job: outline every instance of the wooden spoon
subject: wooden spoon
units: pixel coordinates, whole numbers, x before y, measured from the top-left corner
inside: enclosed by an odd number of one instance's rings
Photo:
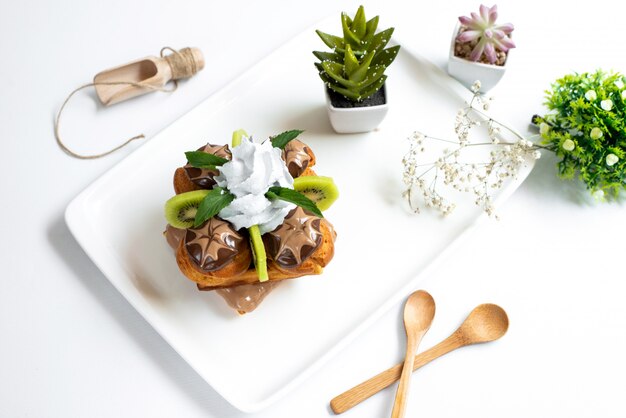
[[[413,371],[458,348],[474,344],[489,342],[499,339],[506,333],[509,323],[506,312],[499,306],[492,304],[483,304],[476,307],[468,316],[458,329],[447,338],[428,350],[414,357]],[[377,375],[332,399],[330,405],[334,413],[339,414],[344,412],[397,381],[401,377],[402,365],[399,364]]]
[[[433,320],[435,313],[435,303],[431,295],[425,291],[419,290],[410,295],[405,305],[404,312],[404,323],[407,336],[407,341],[406,352],[399,385],[397,389],[394,405],[391,418],[400,418],[404,417],[407,401],[406,397],[410,384],[415,357],[415,353],[420,342],[423,337],[429,329]]]

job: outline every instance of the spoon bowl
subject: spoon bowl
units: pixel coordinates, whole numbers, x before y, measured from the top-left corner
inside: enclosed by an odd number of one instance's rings
[[[509,320],[505,311],[497,305],[493,304],[482,304],[473,309],[461,326],[457,330],[458,334],[467,344],[471,344],[489,342],[499,339],[507,332],[509,324]]]
[[[411,294],[405,305],[404,312],[404,322],[407,333],[412,332],[424,332],[429,329],[433,320],[435,313],[435,302],[431,295],[424,291],[420,290]]]
[[[407,395],[413,370],[415,358],[415,352],[421,340],[430,327],[435,314],[435,303],[431,295],[423,290],[419,290],[411,294],[405,305],[404,312],[404,322],[407,338],[406,354],[392,412],[391,418],[400,418],[404,417],[407,403]]]

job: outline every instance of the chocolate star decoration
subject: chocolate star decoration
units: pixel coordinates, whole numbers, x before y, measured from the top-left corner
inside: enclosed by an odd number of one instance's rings
[[[268,245],[270,256],[278,263],[286,267],[295,267],[301,265],[314,251],[320,244],[322,240],[322,235],[319,228],[320,224],[320,219],[313,215],[308,214],[301,207],[297,207],[288,214],[283,223],[273,231],[266,234],[266,241]]]
[[[190,256],[200,268],[209,271],[217,270],[225,265],[236,256],[239,251],[239,246],[243,241],[243,237],[235,231],[229,223],[214,216],[198,228],[188,229],[185,239],[185,245]]]

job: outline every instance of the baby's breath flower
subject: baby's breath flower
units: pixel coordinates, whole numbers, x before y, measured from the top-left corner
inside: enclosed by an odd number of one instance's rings
[[[593,127],[590,133],[590,137],[595,140],[599,139],[603,137],[603,133],[601,129],[597,127]]]
[[[617,88],[621,90],[622,89],[624,88],[624,84],[623,81],[618,79],[614,83]]]
[[[549,132],[550,128],[550,127],[547,123],[543,122],[540,125],[540,134],[543,135],[547,134]]]
[[[605,111],[609,111],[612,109],[613,105],[613,103],[611,99],[607,99],[602,101],[601,102],[601,106]]]
[[[566,139],[562,144],[562,148],[567,151],[573,151],[575,147],[575,142],[570,139]]]
[[[619,160],[619,159],[615,154],[611,153],[606,156],[606,163],[608,166],[612,166],[618,162]]]
[[[505,125],[493,119],[482,120],[478,109],[491,102],[491,98],[482,98],[479,93],[480,83],[476,82],[472,87],[474,94],[473,99],[457,112],[454,123],[456,142],[444,139],[442,141],[457,143],[453,146],[441,147],[443,151],[439,157],[426,164],[417,161],[419,155],[411,153],[411,148],[403,161],[404,168],[403,179],[407,187],[403,195],[415,213],[419,213],[416,200],[413,196],[421,198],[422,206],[435,209],[444,216],[450,214],[455,207],[454,203],[448,201],[441,190],[464,192],[470,194],[487,215],[497,217],[493,203],[493,193],[504,186],[507,181],[516,178],[521,168],[531,160],[540,158],[538,147]],[[464,157],[467,147],[473,145],[489,146],[484,155],[485,160],[478,162],[466,162]],[[490,142],[474,142],[470,140],[470,132],[478,129],[482,125]],[[424,134],[423,139],[438,140]],[[475,157],[473,151],[469,156]],[[414,140],[411,147],[415,147]]]
[[[597,95],[595,91],[596,90],[588,90],[585,94],[585,98],[589,101],[593,101],[597,99]]]

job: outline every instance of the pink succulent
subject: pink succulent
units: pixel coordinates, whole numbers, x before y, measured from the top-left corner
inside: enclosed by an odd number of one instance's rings
[[[466,43],[478,40],[469,57],[473,61],[478,61],[484,52],[484,54],[490,63],[494,64],[497,60],[496,49],[505,52],[516,46],[509,36],[514,29],[513,23],[500,24],[496,24],[497,16],[497,4],[490,8],[481,4],[479,14],[472,12],[471,17],[463,16],[459,17],[459,21],[467,29],[457,36],[457,40],[462,43]]]

